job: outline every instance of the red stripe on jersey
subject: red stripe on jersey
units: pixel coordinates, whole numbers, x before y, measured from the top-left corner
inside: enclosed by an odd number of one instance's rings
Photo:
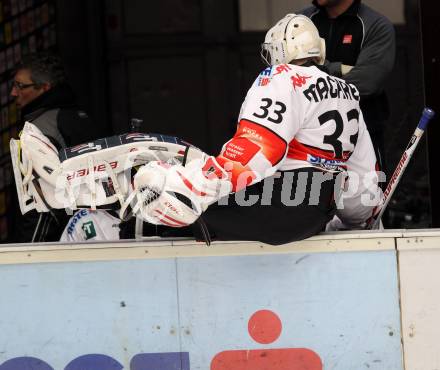
[[[293,139],[289,144],[289,150],[288,148],[287,158],[303,160],[307,161],[309,155],[331,160],[334,159],[334,152],[321,149],[304,144],[295,139]]]
[[[205,196],[208,194],[195,188],[193,184],[183,175],[178,171],[176,171],[177,173],[181,178],[185,186],[191,191],[198,196]]]
[[[217,158],[218,162],[226,171],[230,172],[233,190],[237,191],[252,183],[257,176],[248,165],[248,164],[257,153],[262,153],[267,160],[274,166],[283,159],[287,146],[287,142],[274,132],[265,127],[247,120],[242,119],[239,124],[235,135],[225,146],[222,152]],[[227,168],[227,163],[230,163],[230,168]]]
[[[287,142],[277,134],[269,129],[265,127],[250,121],[243,119],[239,123],[236,134],[230,142],[236,142],[239,144],[243,144],[248,143],[244,148],[246,152],[244,154],[245,164],[259,151],[275,166],[284,156],[287,146]],[[250,158],[247,158],[249,153],[253,153]],[[236,160],[233,157],[229,159]],[[221,154],[225,156],[225,152]]]
[[[346,161],[349,157],[351,153],[350,151],[343,151],[343,158],[335,158],[334,151],[330,150],[326,150],[311,146],[301,143],[294,138],[289,144],[289,150],[288,148],[287,158],[302,160],[308,161],[308,155],[315,156],[313,157],[318,157],[329,160],[334,160],[336,159],[340,161]]]

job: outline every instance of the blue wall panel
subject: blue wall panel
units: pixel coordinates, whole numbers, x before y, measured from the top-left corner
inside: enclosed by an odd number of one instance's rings
[[[261,351],[248,353],[271,355],[265,360],[281,358],[270,370],[296,370],[281,363],[307,353],[322,361],[324,369],[340,370],[375,369],[401,370],[400,325],[396,260],[394,251],[377,252],[325,253],[225,257],[205,257],[153,260],[59,263],[0,266],[0,291],[2,296],[0,308],[0,370],[48,370],[52,369],[85,370],[129,369],[134,370],[172,370],[209,369],[214,356],[228,364],[228,370],[248,369],[233,364],[243,350]],[[262,331],[259,336],[248,327],[249,318],[260,312],[268,312],[280,322],[281,334],[261,344]],[[224,369],[216,362],[211,370]],[[258,327],[259,321],[253,321],[252,328]],[[315,363],[309,370],[318,369]]]
[[[321,357],[325,369],[341,370],[366,368],[381,370],[401,369],[400,326],[396,261],[395,252],[387,252],[299,254],[280,255],[206,258],[196,263],[192,260],[180,260],[178,266],[181,325],[191,327],[191,335],[182,337],[183,347],[189,349],[192,359],[196,350],[203,364],[208,363],[215,354],[226,349],[297,348],[310,348]],[[279,340],[267,345],[257,344],[248,333],[248,320],[254,312],[265,309],[271,310],[279,316],[283,326]]]

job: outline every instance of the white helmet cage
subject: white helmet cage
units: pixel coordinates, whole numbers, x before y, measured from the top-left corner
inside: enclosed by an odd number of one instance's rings
[[[294,60],[309,58],[313,58],[315,62],[322,65],[325,60],[325,40],[320,37],[317,29],[311,20],[307,17],[303,15],[292,14],[288,14],[266,33],[265,41],[262,45],[261,52],[261,56],[264,62],[269,66],[280,64],[289,63]]]

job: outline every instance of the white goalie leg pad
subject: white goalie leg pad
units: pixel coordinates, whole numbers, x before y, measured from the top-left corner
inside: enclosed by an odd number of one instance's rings
[[[106,149],[69,158],[62,163],[63,172],[67,174],[68,186],[77,207],[85,206],[90,207],[100,207],[117,202],[121,204],[121,218],[125,217],[126,210],[132,199],[127,197],[134,191],[131,179],[131,171],[133,167],[141,166],[152,161],[164,160],[170,163],[179,164],[180,160],[175,157],[182,157],[185,147],[175,144],[161,143],[160,146],[143,143],[135,143]],[[186,160],[191,160],[202,157],[204,152],[189,146],[186,151]],[[110,195],[108,191],[109,187],[113,188]]]
[[[13,168],[14,177],[18,196],[19,206],[22,213],[23,214],[35,208],[35,204],[30,193],[29,194],[28,186],[23,185],[23,181],[26,175],[25,164],[22,163],[20,157],[20,151],[19,140],[11,139],[10,142],[10,151]]]
[[[20,209],[23,214],[33,209],[39,212],[48,212],[47,203],[44,198],[44,191],[41,191],[40,182],[45,182],[46,193],[53,196],[54,192],[54,185],[60,173],[60,163],[57,150],[35,125],[26,122],[19,140],[10,139],[10,151],[12,162]]]
[[[61,174],[60,161],[58,155],[58,151],[54,145],[50,141],[36,126],[28,122],[24,126],[20,139],[20,145],[23,157],[32,161],[32,170],[40,177],[54,186],[56,185],[57,179]]]
[[[73,210],[78,208],[89,207],[93,209],[118,202],[122,205],[126,203],[129,196],[133,192],[132,173],[132,168],[157,160],[169,161],[173,163],[180,163],[202,157],[204,153],[194,147],[182,144],[180,140],[148,141],[143,140],[149,135],[141,135],[143,141],[134,141],[102,148],[98,145],[94,146],[86,144],[71,148],[64,149],[63,154],[64,161],[60,162],[57,150],[46,136],[34,125],[26,122],[19,141],[11,140],[11,155],[21,211],[24,213],[32,209],[42,212],[47,212],[51,208],[65,208]],[[78,154],[78,147],[94,148],[94,151]]]
[[[159,162],[152,162],[140,168],[134,179],[134,185],[136,196],[136,204],[133,211],[149,223],[166,225],[174,227],[186,226],[195,222],[202,213],[210,205],[231,192],[232,186],[225,171],[220,167],[213,157],[205,157],[205,159],[196,159],[184,166],[178,165],[170,165]]]

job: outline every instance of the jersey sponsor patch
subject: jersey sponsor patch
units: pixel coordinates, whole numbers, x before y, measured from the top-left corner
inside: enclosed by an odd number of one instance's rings
[[[258,146],[264,156],[274,165],[278,163],[284,156],[288,144],[278,135],[276,133],[265,127],[250,121],[243,119],[240,122],[236,133],[234,139],[239,137],[247,139]]]
[[[81,228],[82,228],[83,231],[85,236],[85,240],[88,240],[97,236],[95,228],[93,221],[88,221],[83,224]]]
[[[68,235],[72,235],[76,225],[80,219],[88,215],[88,210],[86,209],[82,209],[74,215],[69,222],[67,231]]]
[[[287,64],[280,64],[280,65],[268,67],[260,73],[258,78],[257,81],[257,85],[260,86],[267,86],[271,81],[274,76],[285,73],[290,72],[292,68]]]
[[[260,151],[260,147],[256,144],[246,138],[242,138],[238,137],[233,139],[227,143],[225,147],[223,152],[223,156],[227,159],[238,162],[245,166],[258,151]]]
[[[265,68],[260,74],[260,76],[264,76],[268,77],[271,76],[272,72],[272,68],[274,68],[270,66],[270,67]]]
[[[333,151],[323,150],[325,149],[318,148],[301,143],[294,138],[289,145],[289,148],[287,158],[306,161],[314,166],[327,170],[336,171],[341,170],[346,168],[346,157],[351,153],[347,152],[344,152],[344,159],[336,159]]]
[[[339,171],[346,168],[346,166],[345,161],[341,160],[333,159],[327,159],[312,155],[308,154],[307,157],[307,161],[311,164],[315,166],[326,170],[335,171]]]
[[[273,67],[268,67],[260,73],[257,81],[257,85],[260,86],[265,86],[269,84],[271,80],[272,71]]]
[[[262,77],[260,76],[258,80],[258,81],[257,85],[260,86],[266,86],[270,83],[271,79],[270,77]]]

